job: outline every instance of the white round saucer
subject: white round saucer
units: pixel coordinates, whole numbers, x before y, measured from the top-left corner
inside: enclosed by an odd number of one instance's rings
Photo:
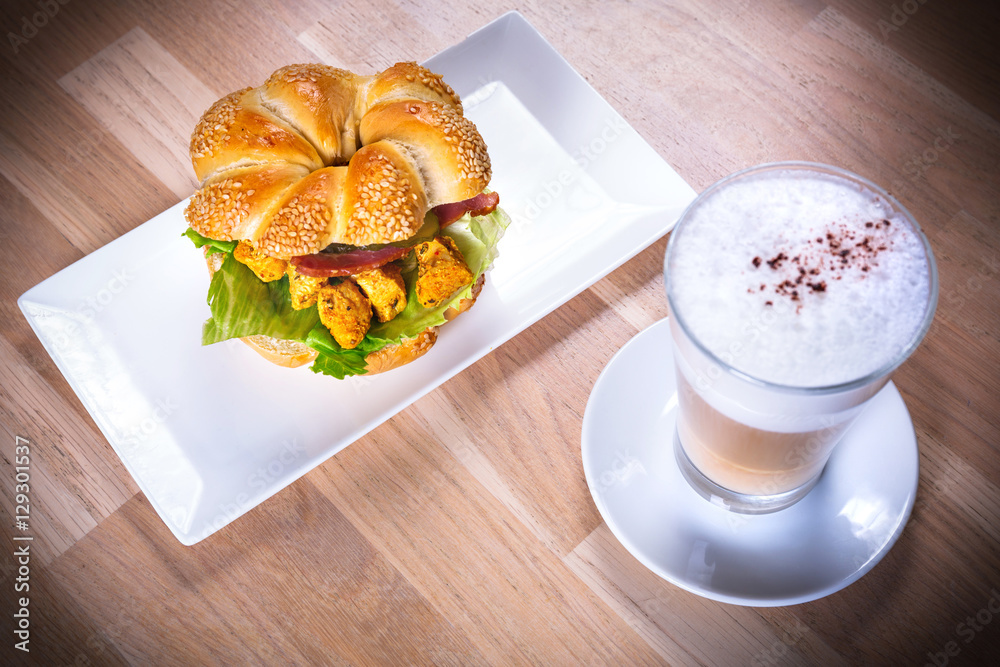
[[[675,459],[673,445],[677,398],[668,321],[664,319],[635,336],[614,356],[595,383],[583,418],[582,449],[584,470],[594,501],[616,538],[649,569],[679,587],[711,599],[747,606],[781,606],[811,601],[836,592],[862,577],[887,553],[902,532],[914,503],[918,479],[918,452],[912,423],[902,397],[890,381],[839,443],[816,487],[799,503],[773,514],[749,515],[731,513],[698,495],[682,476]]]

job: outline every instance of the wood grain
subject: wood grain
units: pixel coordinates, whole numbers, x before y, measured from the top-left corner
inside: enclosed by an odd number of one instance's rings
[[[134,0],[52,3],[59,11],[31,23],[47,4],[25,0],[0,7],[6,40],[0,58],[0,405],[0,517],[7,546],[0,562],[0,664],[583,664],[886,664],[988,664],[1000,649],[1000,556],[1000,57],[995,41],[1000,9],[991,3],[881,0],[738,0],[575,0],[565,3],[271,0],[153,3]],[[515,6],[648,142],[698,191],[734,169],[776,159],[806,159],[841,165],[888,187],[919,219],[936,253],[941,286],[936,320],[922,346],[893,377],[911,413],[921,453],[917,506],[899,541],[874,570],[844,590],[815,602],[784,608],[739,608],[699,598],[655,576],[627,552],[603,522],[588,492],[580,457],[581,420],[592,385],[613,354],[635,334],[666,315],[661,268],[666,239],[660,239],[602,280],[239,520],[194,547],[182,547],[166,529],[20,314],[15,301],[26,290],[184,198],[196,187],[186,151],[190,130],[203,110],[224,93],[260,82],[281,64],[320,61],[369,73],[399,60],[423,60]],[[11,640],[15,598],[13,444],[18,435],[32,441],[31,654],[16,651]]]
[[[378,29],[390,31],[397,38],[382,40],[359,40],[349,38],[369,29],[371,19],[370,6],[361,0],[347,0],[298,35],[298,40],[323,62],[357,72],[376,72],[402,60],[424,60],[453,43],[448,33],[446,20],[434,20],[438,13],[422,11],[419,7],[406,7],[390,0],[383,3],[379,10]]]
[[[136,27],[60,79],[60,85],[126,147],[153,176],[166,185],[181,200],[199,186],[191,168],[187,145],[192,129],[203,112],[220,96],[209,90],[168,52],[143,30]]]
[[[565,559],[573,570],[595,590],[653,646],[671,664],[700,664],[721,665],[766,662],[773,656],[790,663],[833,665],[846,663],[831,646],[794,614],[775,610],[765,619],[753,609],[716,604],[675,587],[664,586],[661,580],[623,550],[606,525],[602,524]],[[727,642],[718,641],[719,635],[727,635]]]

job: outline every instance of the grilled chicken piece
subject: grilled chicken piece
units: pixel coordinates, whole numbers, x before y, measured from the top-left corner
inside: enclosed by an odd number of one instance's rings
[[[346,279],[334,285],[327,285],[319,288],[317,304],[320,320],[330,331],[337,343],[346,349],[353,349],[363,340],[370,326],[372,315],[371,303],[354,282]]]
[[[252,245],[245,241],[240,241],[233,253],[235,259],[251,268],[261,281],[268,282],[280,279],[285,273],[287,261],[271,257],[258,250]]]
[[[289,263],[286,270],[289,280],[289,292],[293,309],[302,310],[310,307],[317,303],[319,289],[327,282],[327,278],[309,276],[298,273],[293,264]]]
[[[401,267],[397,264],[392,263],[353,275],[353,279],[369,299],[379,321],[386,322],[392,319],[406,307],[407,301],[406,286],[401,274]]]
[[[472,282],[473,275],[454,241],[446,236],[437,236],[433,240],[422,243],[415,248],[418,264],[418,276],[416,286],[416,292],[419,303],[425,307],[436,307],[450,297],[459,289]]]

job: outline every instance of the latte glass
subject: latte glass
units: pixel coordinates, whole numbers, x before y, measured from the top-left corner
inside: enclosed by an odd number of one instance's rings
[[[668,242],[664,266],[679,404],[674,450],[683,475],[698,493],[733,511],[752,514],[778,511],[802,499],[818,481],[836,445],[895,370],[918,347],[933,319],[939,289],[932,250],[912,215],[890,195],[869,180],[838,168],[814,163],[786,162],[756,166],[733,174],[704,190],[682,215]]]

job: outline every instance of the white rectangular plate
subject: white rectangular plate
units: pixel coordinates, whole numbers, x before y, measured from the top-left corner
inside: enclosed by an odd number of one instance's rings
[[[183,544],[195,544],[248,511],[621,265],[669,230],[695,193],[517,12],[504,15],[425,63],[448,81],[465,100],[466,114],[477,124],[490,149],[494,174],[492,185],[513,221],[500,244],[500,254],[475,308],[442,330],[438,344],[421,360],[387,374],[339,381],[302,368],[291,370],[270,365],[236,340],[202,348],[199,333],[209,314],[206,297],[209,280],[202,256],[181,233],[186,228],[180,203],[34,287],[19,298],[19,306],[51,356],[165,523]]]

